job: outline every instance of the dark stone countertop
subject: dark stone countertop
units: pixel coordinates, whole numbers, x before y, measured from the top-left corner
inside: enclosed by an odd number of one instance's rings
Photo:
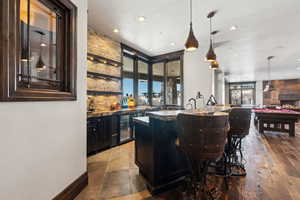
[[[210,115],[214,116],[227,114],[226,112],[230,111],[231,109],[230,107],[212,106],[208,107],[206,107],[201,109],[189,110],[164,110],[160,111],[150,112],[148,114],[150,118],[153,118],[166,121],[176,120],[178,114],[182,113],[187,114],[203,116],[206,115]]]
[[[109,111],[105,111],[97,112],[87,113],[87,116],[88,118],[93,117],[101,117],[106,116],[117,115],[128,114],[141,111],[150,111],[159,109],[157,107],[143,106],[139,106],[135,108],[129,108],[117,110]]]
[[[147,116],[143,117],[134,117],[133,120],[136,124],[137,123],[143,124],[149,126],[150,122],[149,117]]]

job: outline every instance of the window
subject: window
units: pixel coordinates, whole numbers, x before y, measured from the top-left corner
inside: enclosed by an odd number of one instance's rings
[[[0,52],[4,65],[0,66],[3,73],[0,74],[1,82],[1,86],[0,99],[6,101],[50,100],[76,100],[76,61],[76,7],[68,0],[1,0],[0,7],[2,13],[10,13],[1,18],[1,42],[4,38],[8,44],[3,44],[4,48]],[[16,38],[10,36],[11,31],[15,34]]]
[[[246,83],[230,83],[230,104],[235,105],[255,105],[255,83],[249,82],[251,83],[244,82]]]
[[[181,105],[181,95],[182,97],[181,90],[181,64],[180,60],[174,60],[176,61],[171,61],[166,63],[166,88],[166,104],[169,105]]]
[[[153,72],[152,78],[153,82],[152,83],[152,103],[155,107],[156,106],[164,105],[164,63],[155,63],[156,64],[153,64],[152,74]]]
[[[133,93],[137,105],[141,105],[162,106],[169,105],[177,107],[183,106],[183,55],[184,51],[179,51],[151,57],[143,53],[124,44],[122,44],[123,60],[123,97],[122,104],[124,105],[127,93]]]
[[[149,105],[148,85],[148,64],[144,62],[139,60],[138,63],[138,105]]]
[[[131,58],[124,56],[123,61],[123,77],[122,81],[123,91],[123,99],[122,104],[123,106],[127,106],[127,102],[129,97],[134,97],[134,60]]]

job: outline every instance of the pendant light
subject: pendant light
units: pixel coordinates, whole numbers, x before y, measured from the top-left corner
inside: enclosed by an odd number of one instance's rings
[[[213,69],[218,69],[219,68],[219,64],[218,61],[215,60],[211,62],[210,68]]]
[[[24,47],[22,47],[21,54],[21,61],[24,62],[30,61],[29,57],[29,53],[28,48]]]
[[[36,69],[40,71],[41,70],[47,69],[46,68],[46,66],[44,62],[43,61],[41,56],[39,56],[39,59],[36,65]]]
[[[29,52],[28,43],[27,45],[28,39],[25,40],[24,38],[24,34],[22,34],[21,37],[22,44],[21,47],[22,45],[21,50],[21,60],[22,62],[26,62],[31,61],[30,55]]]
[[[268,81],[264,89],[264,92],[269,92],[273,90],[274,90],[274,88],[272,84],[270,75],[271,61],[274,57],[275,56],[270,56],[267,58],[268,62]]]
[[[186,40],[185,47],[186,51],[193,51],[197,49],[199,45],[199,44],[193,32],[192,21],[192,0],[190,0],[190,30],[187,41]]]
[[[43,48],[41,48],[45,45],[42,45],[43,37],[45,34],[44,32],[40,31],[34,31],[39,34],[40,34],[41,38],[40,39],[40,46],[39,44],[40,48],[40,52],[39,59],[36,65],[36,69],[39,71],[46,69],[46,66],[42,58],[42,52]]]
[[[213,37],[212,26],[212,19],[215,15],[217,11],[214,11],[210,12],[207,16],[207,17],[210,21],[210,46],[206,56],[206,60],[210,62],[215,61],[216,61],[216,55],[214,51],[213,44],[213,40],[212,35]],[[216,31],[215,34],[217,33]]]
[[[211,61],[210,62],[210,68],[213,69],[218,69],[219,67],[219,63],[216,59]],[[218,33],[219,31],[216,30],[216,31],[211,32],[212,38],[212,45],[214,42],[214,35]]]

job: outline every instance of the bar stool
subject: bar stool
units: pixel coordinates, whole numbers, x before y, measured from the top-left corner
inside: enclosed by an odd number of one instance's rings
[[[230,129],[228,133],[228,143],[226,147],[226,151],[229,158],[230,165],[232,169],[232,175],[235,176],[246,176],[246,172],[244,164],[244,158],[242,148],[242,141],[249,133],[251,117],[251,112],[252,112],[251,108],[234,108],[229,112],[229,117]],[[234,167],[238,169],[238,172],[234,172]]]
[[[212,198],[212,195],[206,186],[206,179],[210,163],[214,162],[218,159],[223,155],[227,137],[228,115],[227,113],[201,114],[192,114],[182,113],[177,116],[178,130],[178,141],[179,149],[186,154],[187,158],[188,158],[191,172],[190,181],[188,181],[188,189],[190,189],[195,199],[198,199],[202,197],[206,199],[210,197]]]

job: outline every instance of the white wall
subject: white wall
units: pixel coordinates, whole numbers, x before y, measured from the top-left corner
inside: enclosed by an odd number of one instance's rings
[[[222,71],[216,70],[214,76],[214,80],[215,78],[214,83],[215,85],[214,88],[215,86],[214,90],[215,88],[214,94],[218,104],[225,104],[225,82],[224,73]]]
[[[184,57],[184,105],[186,105],[188,101],[188,99],[192,97],[195,98],[198,91],[199,91],[204,95],[205,99],[205,104],[212,93],[212,71],[209,67],[209,64],[204,61],[205,56],[204,58],[206,52],[204,52],[203,48],[199,49],[194,52],[185,52]]]
[[[256,105],[263,105],[263,81],[257,81],[256,84]]]
[[[229,95],[230,91],[229,84],[227,80],[225,78],[225,104],[229,104],[230,102],[230,93]]]
[[[78,80],[77,84],[78,96],[78,101],[44,102],[18,102],[6,103],[0,102],[0,132],[1,136],[0,143],[0,200],[50,200],[86,171],[86,68],[87,24],[87,1],[79,0],[72,0],[78,7]]]

